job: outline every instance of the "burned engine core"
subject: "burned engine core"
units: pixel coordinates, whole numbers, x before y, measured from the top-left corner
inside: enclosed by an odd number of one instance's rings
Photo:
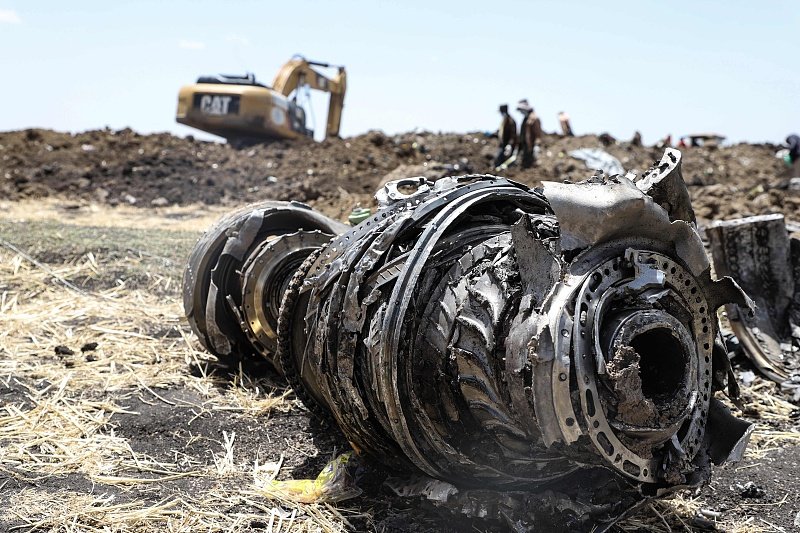
[[[357,452],[395,470],[418,471],[463,490],[559,495],[575,515],[609,521],[642,497],[707,480],[709,459],[717,463],[740,456],[752,428],[732,417],[713,395],[727,386],[734,396],[726,353],[715,348],[718,338],[717,307],[729,301],[746,307],[747,299],[729,278],[713,281],[680,172],[680,153],[669,149],[661,162],[635,183],[626,177],[594,178],[578,184],[547,183],[538,191],[495,176],[468,176],[429,183],[422,178],[390,183],[376,196],[381,207],[375,215],[348,231],[301,206],[273,203],[242,212],[215,227],[191,259],[184,284],[189,320],[207,348],[221,356],[262,356],[273,362],[312,411],[332,416]],[[615,489],[600,498],[591,492],[602,487]],[[270,222],[280,213],[281,226]]]

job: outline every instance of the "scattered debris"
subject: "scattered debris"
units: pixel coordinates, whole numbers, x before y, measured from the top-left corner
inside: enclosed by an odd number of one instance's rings
[[[385,480],[384,484],[397,495],[405,497],[422,496],[429,500],[444,503],[452,496],[459,492],[458,488],[451,484],[443,481],[421,476],[420,477],[402,478],[389,478]]]
[[[614,157],[603,150],[599,149],[583,148],[584,149],[573,150],[568,153],[572,157],[584,161],[587,167],[592,170],[602,170],[607,176],[624,175],[625,171],[621,163]]]
[[[696,133],[690,134],[681,137],[681,139],[688,147],[692,148],[703,147],[715,148],[721,145],[724,141],[726,136],[715,133]]]
[[[766,491],[761,487],[757,485],[754,482],[750,481],[743,485],[737,485],[737,489],[739,493],[742,498],[754,498],[758,499],[766,497]]]
[[[348,217],[348,221],[350,225],[355,226],[370,217],[372,213],[370,209],[362,207],[359,205],[355,205]]]
[[[319,474],[316,479],[294,480],[280,481],[272,479],[259,488],[265,495],[283,500],[306,503],[338,502],[358,496],[362,491],[356,484],[355,479],[358,461],[349,452],[340,455],[328,463]]]
[[[0,423],[1,486],[8,480],[0,494],[0,529],[63,530],[65,521],[79,531],[124,530],[151,532],[170,530],[226,531],[270,526],[279,531],[466,531],[507,532],[509,527],[487,520],[451,514],[433,506],[427,496],[403,501],[389,490],[361,484],[363,495],[337,504],[297,504],[267,498],[254,485],[254,471],[266,469],[261,479],[273,477],[280,455],[286,456],[277,479],[314,478],[327,461],[348,447],[336,430],[316,423],[264,364],[226,370],[213,364],[215,358],[200,348],[182,317],[179,275],[199,232],[224,213],[220,206],[198,205],[157,210],[139,207],[97,205],[67,212],[58,198],[5,203],[0,218],[0,236],[48,267],[40,268],[5,246],[0,251],[0,401],[4,415],[15,416]],[[687,529],[699,507],[726,512],[716,523],[724,531],[772,530],[761,518],[790,531],[799,502],[791,465],[799,459],[798,406],[757,372],[754,382],[742,388],[742,400],[757,425],[742,464],[713,471],[714,483],[698,491],[689,490],[641,506],[615,525],[614,531],[667,533]],[[237,433],[234,461],[239,473],[219,477],[213,459],[222,456],[222,431]],[[95,363],[73,355],[74,369],[64,370],[63,359],[53,356],[53,348],[61,343],[75,350],[92,341],[100,342]],[[769,491],[766,500],[743,500],[733,486],[752,480]],[[488,498],[471,492],[463,502],[477,517]],[[67,373],[72,376],[65,389],[67,402],[50,402]],[[211,364],[194,376],[188,372],[186,361]],[[83,289],[84,293],[63,288],[64,279]],[[16,483],[19,478],[37,479],[35,488],[26,482]],[[344,212],[321,206],[330,217]],[[102,476],[89,477],[94,465],[101,469]],[[58,234],[58,239],[39,240],[39,235]],[[733,363],[749,369],[749,362],[736,358]],[[114,407],[135,411],[129,415],[115,411]],[[104,417],[96,405],[107,405]],[[450,509],[458,496],[448,496]],[[48,414],[41,415],[43,400]],[[24,222],[27,232],[17,231]]]
[[[715,522],[705,517],[698,515],[692,519],[691,524],[692,527],[699,529],[703,531],[718,531]]]
[[[118,131],[100,130],[72,134],[45,130],[0,132],[5,158],[0,164],[0,199],[9,200],[50,197],[126,206],[121,196],[127,193],[138,199],[137,206],[151,206],[152,200],[163,196],[173,206],[197,204],[239,206],[263,196],[268,187],[272,199],[303,201],[338,219],[345,219],[355,202],[371,208],[371,194],[387,180],[423,175],[431,179],[442,177],[444,165],[458,163],[462,173],[470,172],[460,164],[464,157],[476,173],[492,168],[496,147],[482,135],[453,133],[411,132],[381,137],[382,142],[375,146],[369,134],[311,144],[279,142],[256,146],[244,153],[227,145],[162,134],[141,135],[127,129]],[[697,216],[707,221],[778,212],[792,218],[800,206],[800,194],[786,194],[786,167],[774,154],[779,147],[767,144],[733,144],[714,149],[704,147],[686,150],[683,161],[690,170],[685,174]],[[589,147],[603,147],[597,135],[567,137],[545,135],[536,168],[523,169],[516,163],[503,171],[504,177],[536,187],[543,180],[583,180],[586,176],[584,164],[566,155],[569,151]],[[621,162],[626,171],[648,169],[656,155],[651,145],[633,146],[627,140],[602,148]],[[765,192],[757,199],[746,192],[759,184]],[[92,144],[97,150],[83,153],[80,144]],[[59,148],[51,152],[43,150],[45,143]],[[262,187],[258,196],[248,191],[254,186]],[[314,176],[306,175],[312,157]],[[90,180],[91,186],[79,188],[82,179]],[[124,173],[135,166],[137,170],[133,176]],[[415,170],[393,172],[402,166]],[[714,174],[706,175],[705,168],[714,168]],[[278,181],[270,184],[269,176],[276,176]],[[218,169],[211,168],[210,162],[217,162]],[[340,199],[342,189],[349,195]],[[57,165],[57,173],[47,170]]]
[[[755,381],[756,377],[755,372],[748,370],[739,374],[739,382],[744,385],[749,385]]]
[[[708,518],[717,519],[721,517],[723,513],[709,509],[700,509],[699,514],[703,516]]]
[[[74,355],[75,352],[68,347],[63,345],[59,345],[54,348],[54,350],[55,354],[61,356],[69,356]]]

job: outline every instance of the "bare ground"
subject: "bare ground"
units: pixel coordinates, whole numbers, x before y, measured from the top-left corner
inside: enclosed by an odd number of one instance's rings
[[[263,199],[296,200],[314,204],[333,217],[345,216],[357,201],[372,206],[371,194],[387,179],[415,175],[437,176],[491,171],[497,141],[481,132],[451,133],[416,132],[389,136],[377,131],[346,139],[329,139],[321,143],[305,142],[277,142],[237,151],[227,145],[180,138],[167,134],[141,135],[129,130],[102,130],[71,134],[46,130],[0,132],[0,197],[10,199],[55,197],[113,205],[127,204],[143,207],[203,203],[207,205],[235,205]],[[800,204],[800,192],[788,188],[788,174],[775,156],[776,145],[739,144],[718,148],[692,148],[684,150],[684,174],[697,215],[703,220],[724,219],[779,211],[796,221]],[[634,146],[624,141],[604,147],[597,136],[589,135],[568,138],[547,134],[537,166],[526,170],[512,166],[502,175],[533,186],[544,180],[583,180],[591,174],[581,162],[568,156],[569,151],[579,148],[603,148],[617,158],[626,170],[642,172],[662,157],[663,150],[650,146]]]

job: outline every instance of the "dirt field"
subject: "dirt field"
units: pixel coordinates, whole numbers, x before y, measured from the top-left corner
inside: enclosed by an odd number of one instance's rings
[[[260,199],[296,200],[311,203],[333,217],[345,215],[356,202],[371,206],[373,192],[385,179],[413,175],[437,176],[489,171],[496,151],[496,141],[482,133],[456,134],[434,134],[425,132],[388,136],[376,131],[348,139],[330,139],[318,144],[311,141],[279,142],[238,151],[226,145],[178,138],[167,134],[140,135],[130,131],[91,131],[75,135],[43,130],[0,133],[0,195],[11,200],[52,196],[116,205],[127,204],[145,207],[196,203],[234,205]],[[774,157],[776,146],[742,144],[720,148],[696,148],[684,150],[684,173],[698,217],[708,220],[730,218],[780,211],[795,220],[800,209],[800,192],[787,190],[788,180],[782,162]],[[537,167],[526,171],[512,166],[504,175],[532,186],[542,180],[583,180],[591,174],[580,161],[570,158],[566,152],[578,148],[603,148],[596,136],[566,138],[548,135]],[[624,142],[604,148],[620,160],[625,169],[641,172],[661,157],[663,151],[653,147],[636,147]]]
[[[268,493],[269,480],[314,478],[327,461],[348,448],[338,431],[318,424],[277,378],[259,368],[245,368],[227,375],[215,372],[182,319],[179,284],[186,257],[201,231],[230,207],[263,198],[304,199],[340,219],[356,202],[369,203],[369,192],[390,173],[487,171],[495,142],[481,135],[408,135],[389,137],[376,133],[350,139],[289,147],[279,144],[238,151],[220,145],[128,132],[90,132],[76,136],[40,131],[0,134],[0,253],[0,531],[506,531],[502,525],[450,515],[421,502],[395,497],[385,486],[367,490],[360,497],[337,503],[299,504]],[[647,505],[618,525],[620,531],[673,531],[716,527],[730,531],[792,531],[800,527],[800,408],[768,382],[757,378],[744,389],[746,418],[758,425],[744,462],[716,470],[708,488]],[[787,190],[773,147],[741,145],[717,150],[699,149],[687,152],[683,170],[702,219],[780,211],[797,221],[800,196]],[[529,172],[509,171],[508,176],[526,182],[589,176],[581,163],[559,154],[574,147],[595,146],[593,137],[566,139],[549,138],[541,166]],[[608,148],[627,167],[643,170],[660,151],[623,145]],[[737,361],[737,374],[750,370],[745,361]]]

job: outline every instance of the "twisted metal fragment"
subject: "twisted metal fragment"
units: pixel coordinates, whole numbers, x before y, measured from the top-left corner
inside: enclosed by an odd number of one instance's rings
[[[797,348],[800,335],[800,239],[789,237],[783,214],[757,216],[714,223],[707,229],[715,270],[736,280],[755,299],[755,313],[741,313],[736,306],[727,306],[728,318],[734,333],[741,343],[745,353],[766,377],[796,391],[800,382],[800,356]]]

